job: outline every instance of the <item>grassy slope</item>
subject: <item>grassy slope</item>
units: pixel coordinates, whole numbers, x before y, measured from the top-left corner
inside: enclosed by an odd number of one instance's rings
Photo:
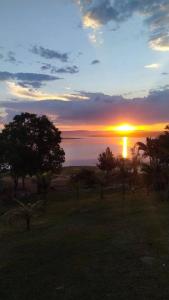
[[[19,300],[62,299],[66,300],[129,299],[169,299],[169,204],[157,201],[142,194],[134,195],[128,195],[124,202],[120,194],[110,194],[101,202],[97,194],[91,193],[82,196],[79,202],[75,201],[72,195],[53,193],[50,197],[47,211],[45,216],[41,219],[34,221],[33,228],[30,233],[24,232],[22,228],[5,229],[1,225],[0,254],[0,299]]]

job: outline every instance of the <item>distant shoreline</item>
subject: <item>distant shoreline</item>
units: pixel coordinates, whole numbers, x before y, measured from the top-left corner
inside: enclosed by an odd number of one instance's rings
[[[108,132],[102,131],[98,132],[94,131],[69,131],[64,132],[63,130],[62,135],[63,135],[62,139],[75,139],[92,138],[90,137],[97,138],[109,138],[118,137],[120,138],[125,136],[135,138],[139,138],[144,137],[142,138],[151,137],[156,137],[163,133],[161,132],[163,131],[137,131],[122,133],[116,132]],[[69,138],[69,134],[71,135]]]
[[[67,140],[78,139],[76,140],[81,139],[83,138],[78,137],[62,137],[62,140]]]

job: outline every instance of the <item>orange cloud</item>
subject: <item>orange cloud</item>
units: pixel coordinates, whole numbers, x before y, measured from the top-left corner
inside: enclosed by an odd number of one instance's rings
[[[23,87],[13,82],[7,82],[8,87],[11,94],[20,98],[33,99],[38,101],[43,100],[47,100],[45,99],[52,100],[57,100],[68,101],[73,99],[82,100],[87,100],[88,98],[89,97],[78,94],[61,94],[45,93],[38,90],[31,89],[26,87]]]

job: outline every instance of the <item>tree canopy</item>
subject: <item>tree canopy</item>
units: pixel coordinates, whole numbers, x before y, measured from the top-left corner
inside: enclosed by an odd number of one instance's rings
[[[98,158],[99,163],[97,165],[101,170],[106,172],[108,175],[116,166],[116,160],[112,152],[108,146],[105,151],[106,152],[101,153]]]
[[[9,167],[12,175],[17,178],[20,177],[24,177],[27,175],[31,176],[35,174],[50,171],[56,172],[61,168],[62,164],[65,160],[65,155],[64,150],[60,147],[61,139],[61,133],[54,125],[45,115],[41,116],[37,116],[36,114],[25,113],[21,113],[21,114],[14,117],[13,121],[6,125],[5,126],[0,136],[0,141],[2,145],[3,152],[2,155],[5,162]]]

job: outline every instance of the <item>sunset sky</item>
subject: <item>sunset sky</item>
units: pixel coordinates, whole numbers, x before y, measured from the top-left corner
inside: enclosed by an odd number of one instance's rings
[[[40,114],[47,114],[55,124],[64,130],[83,129],[92,130],[109,129],[117,124],[130,123],[141,129],[155,130],[162,129],[169,121],[169,0],[11,0],[0,0],[0,108],[0,120],[2,124],[12,120],[14,115],[23,111],[34,112]]]

